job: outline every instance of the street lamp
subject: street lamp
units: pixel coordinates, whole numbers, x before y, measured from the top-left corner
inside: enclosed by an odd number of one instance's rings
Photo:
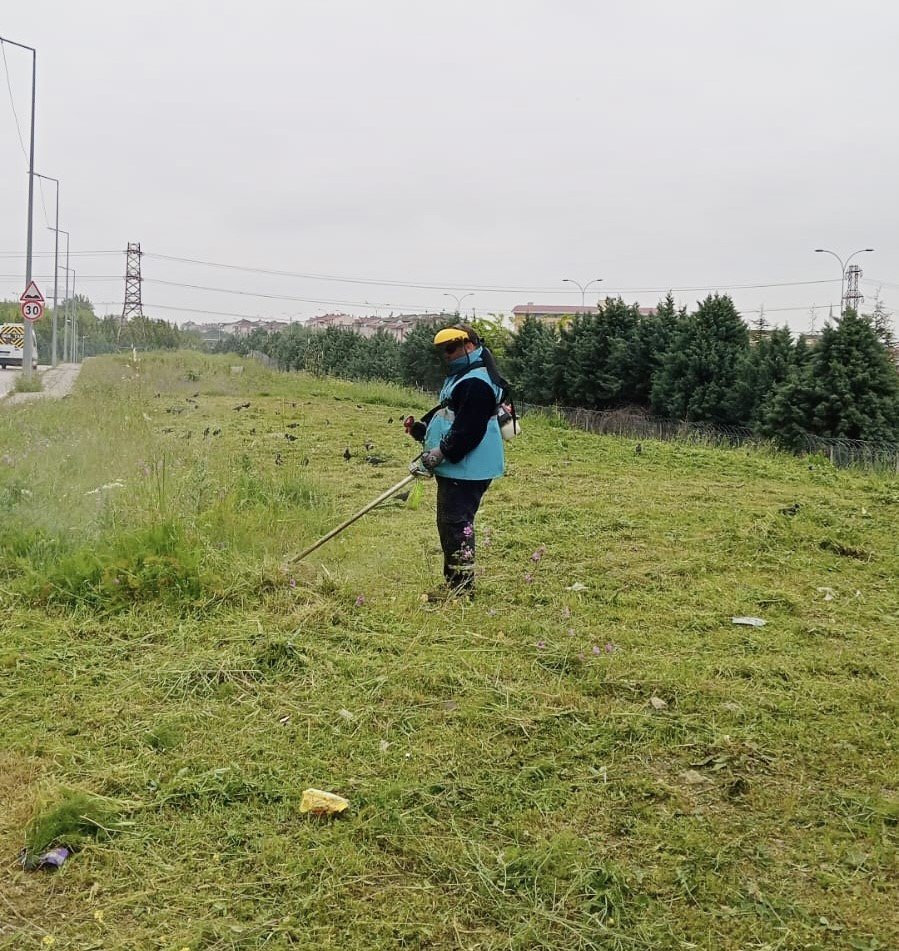
[[[66,272],[65,301],[66,306],[65,310],[66,318],[64,322],[64,333],[63,356],[64,363],[66,358],[68,348],[67,344],[68,336],[68,321],[67,319],[69,306],[68,301],[69,295],[68,291],[69,257],[69,242],[70,236],[69,232],[62,229],[52,228],[48,230],[56,231],[57,235],[62,233],[66,238],[66,265],[62,268]]]
[[[844,310],[845,276],[847,268],[853,257],[861,253],[872,252],[876,249],[870,248],[859,249],[853,252],[846,258],[845,262],[833,251],[827,249],[820,248],[814,249],[815,253],[826,253],[831,255],[837,259],[841,267],[841,291],[839,308],[841,317]]]
[[[69,295],[69,274],[72,274],[72,293],[74,296],[74,282],[75,270],[64,265],[63,269],[66,273],[66,295],[64,319],[63,362],[70,362],[69,359],[71,349],[70,342],[70,323],[71,299]]]
[[[71,340],[72,362],[77,363],[77,331],[78,321],[76,291],[76,270],[71,268],[72,276],[72,301],[71,308],[72,312],[71,321],[72,326],[71,335]]]
[[[4,43],[30,51],[32,55],[32,84],[31,107],[29,173],[27,212],[26,273],[25,279],[26,287],[30,286],[32,278],[33,203],[34,181],[35,121],[36,75],[36,49],[0,36],[0,46]],[[32,337],[31,333],[26,333],[23,350],[23,375],[25,379],[30,379],[32,368],[32,358],[33,348]]]
[[[54,273],[53,307],[52,328],[52,355],[51,366],[56,367],[58,362],[57,357],[57,313],[58,291],[58,258],[59,250],[58,246],[59,240],[59,179],[34,173],[37,178],[54,182],[56,186],[56,212],[55,217],[56,227],[49,229],[55,232]]]
[[[563,283],[573,283],[580,289],[582,297],[582,310],[585,305],[585,291],[591,284],[601,282],[602,278],[596,278],[589,281],[586,284],[582,285],[577,281],[565,278],[567,279],[563,279]]]
[[[461,314],[461,302],[467,297],[474,296],[474,292],[469,292],[461,296],[461,297],[451,293],[444,293],[443,296],[449,296],[456,301],[456,315],[458,318]]]

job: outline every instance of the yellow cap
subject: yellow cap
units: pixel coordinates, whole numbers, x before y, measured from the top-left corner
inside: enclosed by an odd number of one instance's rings
[[[468,334],[464,331],[456,327],[451,327],[439,331],[435,336],[433,342],[436,347],[456,340],[468,340]]]

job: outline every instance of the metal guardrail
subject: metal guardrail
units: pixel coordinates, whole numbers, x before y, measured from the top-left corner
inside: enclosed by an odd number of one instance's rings
[[[776,442],[760,436],[747,427],[718,425],[704,422],[696,423],[623,411],[599,411],[578,407],[522,405],[521,413],[563,420],[573,427],[597,434],[607,434],[642,440],[679,441],[731,449],[742,446],[777,447]],[[899,443],[880,443],[844,438],[831,438],[806,435],[801,438],[801,447],[796,454],[823,455],[835,466],[843,468],[853,466],[899,472]]]

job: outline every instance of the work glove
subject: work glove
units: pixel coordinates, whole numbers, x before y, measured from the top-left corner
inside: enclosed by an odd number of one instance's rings
[[[444,461],[444,454],[438,447],[424,453],[421,458],[421,462],[425,469],[431,472]]]
[[[419,442],[423,441],[426,433],[427,427],[422,421],[417,421],[410,415],[404,419],[404,429],[412,438]]]

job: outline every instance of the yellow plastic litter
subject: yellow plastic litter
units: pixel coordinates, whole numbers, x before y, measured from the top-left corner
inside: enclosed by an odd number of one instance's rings
[[[338,795],[312,788],[303,791],[300,807],[300,812],[319,816],[339,814],[346,810],[349,806],[349,801]]]

